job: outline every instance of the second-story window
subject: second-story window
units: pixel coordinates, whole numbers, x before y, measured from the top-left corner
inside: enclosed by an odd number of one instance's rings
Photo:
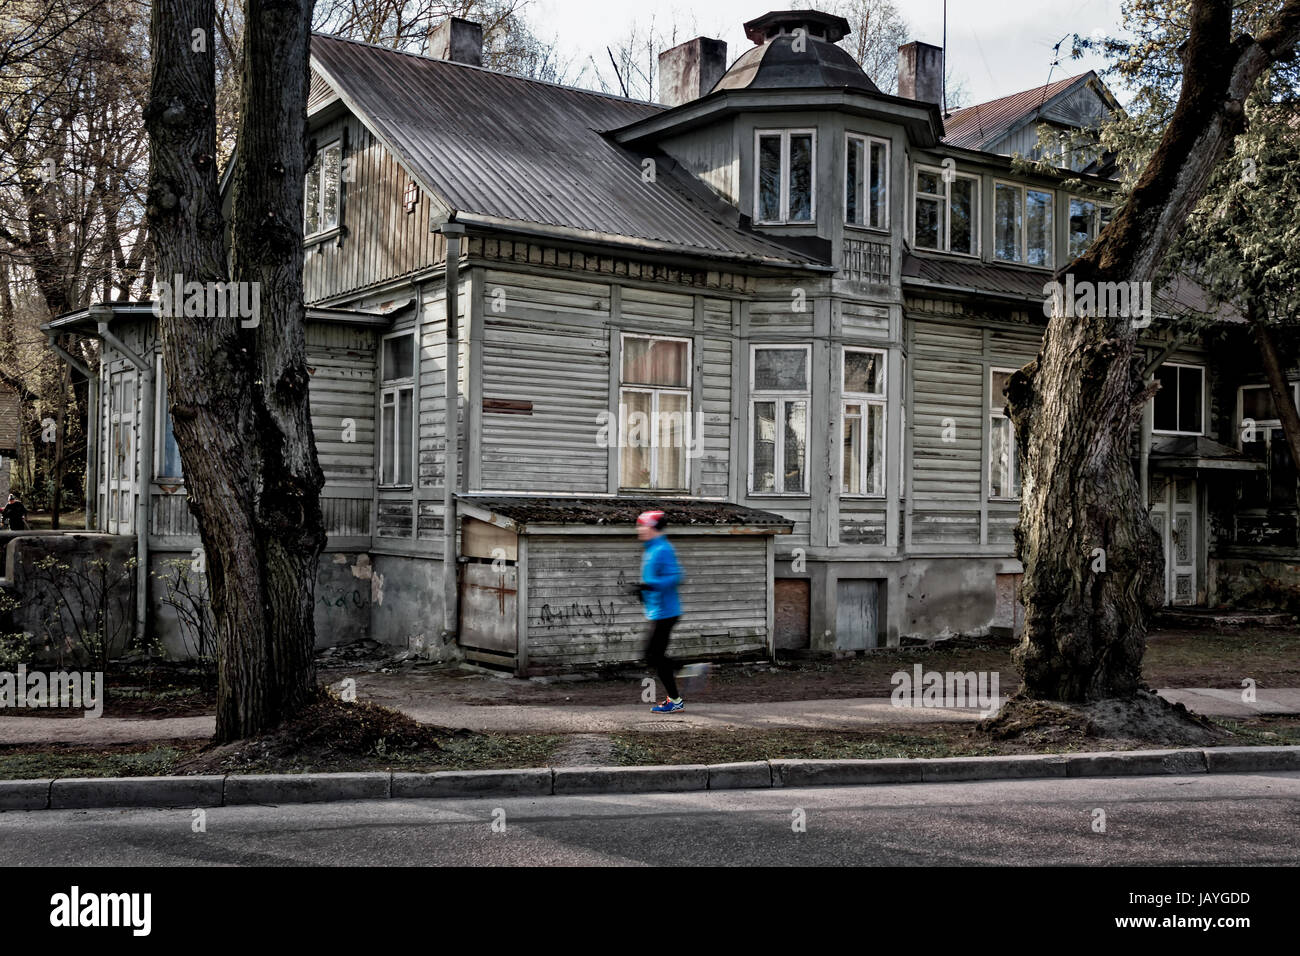
[[[1021,494],[1021,480],[1013,421],[1005,413],[1007,401],[1004,393],[1008,382],[1014,370],[993,368],[991,374],[989,415],[990,421],[989,469],[989,497],[997,499],[1010,499],[1019,498]]]
[[[1069,236],[1069,252],[1072,259],[1084,254],[1097,238],[1101,231],[1110,221],[1114,213],[1114,205],[1071,196],[1070,201]]]
[[[950,169],[918,166],[916,170],[913,238],[916,249],[971,255],[979,254],[978,236],[979,200],[978,178],[958,173]]]
[[[756,131],[755,221],[767,224],[812,222],[815,212],[815,133],[812,129],[773,131]]]
[[[845,215],[847,224],[882,230],[888,228],[888,169],[889,141],[847,133]]]
[[[1200,366],[1164,364],[1156,372],[1154,377],[1161,387],[1154,397],[1153,422],[1153,431],[1167,433],[1189,435],[1203,435],[1203,421],[1204,369]]]
[[[691,446],[691,344],[689,340],[624,334],[621,341],[620,424],[620,487],[629,489],[684,490],[688,488],[687,471],[688,451]]]
[[[1051,191],[1036,189],[1017,184],[998,182],[995,186],[994,217],[994,241],[996,258],[1004,261],[1049,267],[1054,264],[1053,245],[1053,209],[1054,195]]]
[[[319,150],[312,164],[307,170],[304,194],[304,238],[335,229],[339,224],[339,198],[341,167],[341,142],[334,142]]]
[[[409,331],[383,338],[381,353],[380,434],[380,484],[393,486],[410,485],[412,481],[413,423],[413,401],[415,370],[415,335]]]
[[[843,415],[842,470],[841,492],[846,495],[865,496],[883,496],[885,492],[885,352],[871,349],[844,348],[842,369]]]
[[[757,494],[782,494],[801,495],[807,493],[807,448],[811,347],[806,345],[789,346],[754,346],[751,355],[751,413],[752,427],[750,491]]]

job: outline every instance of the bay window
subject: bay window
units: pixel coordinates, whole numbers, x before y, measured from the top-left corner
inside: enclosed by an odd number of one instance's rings
[[[915,248],[966,255],[978,255],[979,178],[931,167],[918,166],[915,176],[913,236]]]
[[[799,223],[813,222],[815,212],[815,131],[811,129],[760,130],[755,133],[755,221],[766,224]]]
[[[751,469],[750,491],[756,494],[798,495],[807,494],[807,447],[811,345],[783,346],[752,346],[751,355]]]
[[[888,141],[851,133],[846,135],[846,173],[845,220],[847,224],[882,230],[888,228],[888,177],[889,145]]]
[[[885,495],[886,352],[878,350],[846,347],[843,352],[842,369],[842,433],[841,492],[846,495],[879,497]]]

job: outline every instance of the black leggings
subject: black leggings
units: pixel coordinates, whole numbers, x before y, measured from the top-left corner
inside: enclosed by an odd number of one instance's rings
[[[671,630],[678,621],[678,616],[652,621],[646,656],[648,663],[657,673],[666,690],[667,696],[676,699],[679,694],[674,675],[675,665],[666,655]]]

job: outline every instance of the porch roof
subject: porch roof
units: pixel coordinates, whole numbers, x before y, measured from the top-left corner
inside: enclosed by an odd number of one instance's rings
[[[1202,436],[1155,436],[1152,440],[1150,458],[1151,468],[1159,470],[1186,469],[1241,471],[1246,472],[1263,471],[1266,467],[1264,462],[1245,456],[1236,449]]]
[[[723,501],[698,499],[613,496],[546,496],[461,494],[457,497],[462,513],[518,533],[565,533],[630,534],[634,532],[637,515],[649,510],[663,510],[668,518],[668,533],[753,534],[787,534],[793,531],[793,521],[780,515]]]

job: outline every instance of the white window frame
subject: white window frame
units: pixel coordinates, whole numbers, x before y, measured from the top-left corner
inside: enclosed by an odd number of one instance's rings
[[[343,174],[342,138],[340,137],[319,148],[312,163],[304,173],[304,207],[303,212],[304,240],[327,234],[339,227],[342,209],[341,195]],[[339,200],[336,204],[335,221],[327,225],[323,223],[313,232],[307,233],[307,213],[309,200],[306,181],[313,165],[320,164],[321,175],[318,179],[316,201],[318,210],[323,210],[326,189],[325,164],[325,154],[333,149],[339,150],[339,182],[335,185]]]
[[[153,475],[155,481],[176,482],[184,482],[183,474],[167,475],[162,472],[165,459],[165,446],[166,428],[169,416],[169,412],[165,384],[165,373],[163,355],[159,353],[156,357],[156,372],[154,380],[155,390],[155,427]]]
[[[683,492],[691,488],[691,473],[690,456],[687,452],[692,443],[693,355],[693,340],[686,337],[661,335],[624,330],[620,335],[618,379],[618,407],[614,419],[620,431],[619,438],[623,439],[622,430],[624,424],[620,413],[624,405],[623,394],[628,391],[651,395],[650,474],[652,483],[648,488],[625,485],[622,470],[622,455],[618,456],[618,487],[622,490],[647,492],[660,491]],[[626,354],[626,343],[629,338],[686,343],[686,383],[684,387],[635,384],[624,384],[623,359]],[[683,485],[663,488],[653,485],[658,476],[659,454],[658,431],[659,395],[665,392],[684,395],[686,399],[682,479]]]
[[[1176,430],[1164,430],[1155,427],[1155,397],[1151,397],[1152,407],[1152,434],[1157,435],[1182,436],[1204,436],[1206,432],[1207,417],[1205,404],[1207,395],[1206,366],[1188,363],[1164,362],[1159,368],[1190,368],[1197,369],[1200,373],[1200,409],[1201,429],[1196,431]],[[1180,406],[1178,394],[1175,394],[1175,407],[1176,413]],[[1181,389],[1180,376],[1176,376],[1179,391]]]
[[[1013,374],[1019,369],[997,366],[990,366],[988,376],[989,398],[986,416],[990,424],[989,440],[986,454],[987,460],[989,501],[1020,501],[1024,495],[994,495],[993,490],[993,474],[995,463],[992,457],[993,447],[992,424],[994,418],[1010,422],[1012,421],[1005,413],[1005,404],[995,408],[994,403],[998,397],[993,392],[994,375],[999,373]],[[1021,480],[1019,456],[1018,437],[1013,423],[1009,425],[1010,435],[1010,448],[1011,488],[1017,487]]]
[[[890,228],[890,217],[891,205],[890,201],[891,179],[890,173],[891,151],[891,140],[866,134],[845,131],[845,149],[843,209],[844,224],[851,228],[868,230],[878,232],[888,232]],[[870,164],[871,146],[880,145],[884,147],[883,180],[884,203],[883,208],[883,222],[878,225],[851,222],[848,217],[848,163],[849,151],[855,139],[863,142],[866,165],[863,178],[864,194],[870,196]],[[859,203],[860,209],[864,200],[860,197]]]
[[[1054,271],[1056,258],[1055,245],[1057,222],[1056,211],[1057,191],[1051,188],[1005,180],[993,179],[993,200],[991,210],[991,219],[994,237],[993,246],[993,261],[1021,265],[1031,268]],[[1022,204],[1022,225],[1019,247],[1020,258],[1013,260],[1000,258],[997,253],[997,191],[1000,185],[1019,190]],[[1028,262],[1028,191],[1044,193],[1051,197],[1049,206],[1050,218],[1047,231],[1048,245],[1045,265],[1036,265]]]
[[[1067,198],[1066,235],[1067,253],[1073,258],[1086,252],[1096,240],[1102,228],[1101,213],[1103,208],[1110,210],[1112,217],[1118,204],[1089,197],[1069,194]],[[1091,226],[1093,231],[1092,240],[1085,249],[1076,254],[1069,247],[1071,240],[1070,220],[1073,218],[1072,207],[1075,201],[1091,203],[1094,207]]]
[[[811,424],[812,345],[808,343],[754,343],[750,345],[749,378],[749,414],[748,441],[749,451],[748,490],[750,495],[758,497],[808,497],[810,461],[806,459],[802,477],[802,488],[798,491],[784,491],[784,466],[785,444],[784,437],[785,405],[803,400],[806,408],[806,431],[804,438],[807,449]],[[759,350],[804,351],[806,376],[805,388],[801,390],[783,389],[755,389],[756,354]],[[754,425],[756,421],[755,405],[759,402],[774,403],[776,407],[775,421],[776,425],[773,468],[778,487],[771,491],[760,491],[755,489],[755,454]]]
[[[840,368],[841,424],[839,446],[839,485],[841,497],[871,499],[883,499],[887,497],[888,457],[888,351],[877,348],[846,346],[842,349]],[[860,482],[858,491],[844,491],[844,451],[843,430],[848,418],[847,406],[851,404],[867,407],[881,407],[881,426],[885,433],[882,440],[881,487],[878,492],[861,490],[866,486],[868,477],[866,462],[867,442],[866,414],[860,415],[862,441],[858,452]],[[852,352],[873,354],[879,358],[879,391],[874,393],[848,391],[846,385],[847,354]]]
[[[817,170],[818,154],[817,131],[815,127],[800,128],[755,129],[753,144],[753,222],[762,225],[814,225],[817,220]],[[812,144],[810,194],[810,213],[808,220],[789,220],[790,158],[790,140],[792,135],[810,135]],[[760,219],[761,207],[761,143],[762,137],[780,136],[781,140],[781,165],[780,218],[775,220]]]
[[[379,437],[377,444],[378,465],[377,486],[381,488],[410,488],[414,485],[416,465],[415,433],[418,427],[419,412],[415,405],[415,385],[420,358],[420,344],[415,328],[381,336],[378,354],[379,406],[377,413],[376,430]],[[397,448],[402,440],[400,409],[400,394],[403,390],[411,393],[411,433],[404,437],[410,451],[410,481],[385,481],[385,456],[390,447]],[[385,381],[383,364],[385,343],[390,340],[406,336],[412,339],[412,375]],[[390,405],[389,398],[393,408],[392,435],[386,434],[384,424],[384,411]],[[394,478],[399,478],[396,454],[394,450]],[[457,414],[452,408],[448,414]]]
[[[981,258],[982,240],[981,227],[982,178],[975,174],[957,172],[951,180],[944,178],[944,168],[918,163],[913,166],[912,180],[913,186],[911,201],[911,238],[914,249],[927,252],[934,252],[974,259]],[[972,223],[973,237],[973,251],[968,253],[951,250],[951,183],[959,178],[972,181],[973,211]],[[917,210],[919,198],[942,201],[943,207],[942,223],[940,230],[940,244],[938,248],[920,247],[917,240]],[[923,172],[938,176],[944,190],[943,195],[922,192],[919,187],[919,176]]]
[[[1237,428],[1237,436],[1236,446],[1239,450],[1243,447],[1241,427],[1244,421],[1244,391],[1249,390],[1263,390],[1271,394],[1271,387],[1267,384],[1247,384],[1238,386],[1236,400],[1236,414],[1235,421]],[[1255,427],[1281,427],[1281,417],[1272,419],[1255,419]],[[1300,409],[1300,383],[1288,382],[1291,392],[1293,404]]]

